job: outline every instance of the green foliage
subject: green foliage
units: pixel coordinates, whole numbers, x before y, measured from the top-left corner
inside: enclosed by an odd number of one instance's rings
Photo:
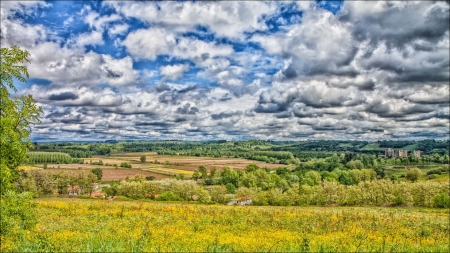
[[[36,122],[40,122],[39,117],[42,112],[42,108],[37,106],[35,101],[31,95],[10,98],[10,94],[9,89],[17,93],[17,90],[13,83],[14,77],[21,82],[25,82],[28,77],[27,68],[21,64],[28,62],[29,53],[16,46],[9,48],[1,48],[1,56],[0,75],[1,79],[0,92],[0,174],[1,182],[0,186],[1,206],[1,226],[0,235],[6,235],[17,229],[29,229],[37,222],[34,210],[33,205],[29,200],[33,195],[30,193],[17,193],[12,190],[16,190],[14,183],[18,178],[18,174],[16,168],[22,163],[27,161],[27,156],[28,148],[33,146],[30,140],[30,129]]]
[[[173,192],[171,191],[167,191],[169,192],[165,192],[159,195],[156,198],[157,201],[182,201],[182,198]]]
[[[20,229],[30,229],[37,223],[37,219],[35,209],[35,204],[29,201],[32,197],[32,193],[17,193],[8,189],[3,195],[1,199],[1,218],[0,235],[4,236],[9,234]]]
[[[227,183],[226,185],[227,191],[228,193],[232,194],[236,193],[236,189],[235,185],[231,183]]]
[[[429,171],[425,174],[429,175],[434,174],[441,175],[442,174],[442,170],[440,169],[434,169]]]
[[[146,161],[146,156],[144,155],[140,157],[140,161],[143,163],[147,162]]]
[[[434,207],[443,208],[450,208],[450,198],[448,194],[444,193],[436,195],[433,199],[434,205]]]
[[[96,169],[91,170],[92,173],[96,175],[98,180],[101,181],[103,174],[103,173],[102,169],[98,168],[94,168]]]
[[[206,177],[207,179],[207,175],[208,173],[206,167],[205,168],[202,164],[200,167],[199,165],[199,171],[201,175],[201,178],[205,179]]]
[[[399,182],[398,176],[394,174],[390,176],[392,177],[390,178],[392,182]]]
[[[120,167],[129,168],[131,169],[132,167],[133,166],[125,162],[124,162],[120,164]]]
[[[115,182],[113,182],[110,187],[104,188],[103,191],[109,196],[116,196],[118,191],[118,188],[119,184]]]
[[[39,116],[42,112],[41,107],[36,106],[36,102],[31,95],[11,98],[8,88],[15,92],[18,92],[13,83],[13,77],[21,82],[25,82],[28,77],[27,68],[21,64],[28,62],[29,53],[16,46],[9,48],[1,48],[1,61],[0,74],[1,78],[0,95],[0,158],[1,179],[0,194],[9,189],[14,188],[11,184],[17,174],[13,170],[19,165],[27,160],[26,153],[32,145],[29,139],[30,135],[30,129],[36,122],[40,122]]]
[[[316,185],[320,184],[321,180],[321,174],[316,171],[309,171],[305,174],[305,178],[307,178],[311,179],[314,184],[315,185]]]
[[[199,171],[197,170],[195,170],[192,176],[192,179],[196,181],[200,178],[201,178],[201,175]]]
[[[420,169],[416,168],[413,168],[411,169],[407,172],[406,177],[407,179],[413,182],[417,181],[422,175],[422,173]]]
[[[405,203],[405,202],[402,196],[396,196],[393,201],[392,205],[395,206],[404,205]]]

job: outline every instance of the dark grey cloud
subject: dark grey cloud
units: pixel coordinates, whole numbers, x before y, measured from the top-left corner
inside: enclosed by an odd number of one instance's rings
[[[64,93],[54,94],[51,95],[47,98],[50,100],[56,101],[67,100],[73,100],[78,99],[79,96],[77,94],[70,92],[62,92]]]
[[[235,116],[239,116],[243,114],[241,111],[236,111],[234,112],[230,111],[226,111],[228,112],[223,112],[216,114],[211,114],[211,118],[214,120],[219,120],[232,117]]]
[[[439,3],[421,2],[368,2],[364,3],[346,2],[342,8],[339,17],[342,22],[347,22],[353,26],[353,36],[360,41],[369,40],[372,45],[377,45],[383,43],[389,48],[397,47],[402,48],[413,41],[421,39],[435,42],[441,39],[449,29],[449,10],[447,5]]]
[[[103,70],[105,71],[107,79],[108,78],[110,78],[117,79],[123,76],[123,73],[119,71],[114,71],[107,66],[105,66]]]
[[[195,85],[190,85],[187,87],[176,91],[179,93],[185,93],[196,90],[199,88],[198,84],[193,84]]]
[[[196,107],[194,106],[190,107],[192,106],[188,103],[182,107],[178,107],[176,112],[182,114],[189,114],[194,115],[198,113],[199,111],[200,110]]]

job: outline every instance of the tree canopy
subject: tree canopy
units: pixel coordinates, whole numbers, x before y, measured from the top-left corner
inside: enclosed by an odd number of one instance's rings
[[[36,215],[32,208],[33,204],[28,201],[32,195],[26,192],[18,194],[14,188],[13,182],[19,177],[16,168],[27,159],[27,154],[28,148],[32,146],[30,139],[30,127],[37,123],[42,112],[41,107],[37,106],[35,101],[31,95],[14,97],[10,94],[10,90],[15,93],[18,91],[14,85],[14,78],[21,82],[25,82],[29,75],[26,67],[22,64],[31,62],[28,59],[29,53],[16,46],[9,48],[1,48],[0,60],[1,58],[0,77],[1,81],[0,90],[0,168],[1,187],[0,185],[1,203],[1,218],[0,235],[4,235],[18,229],[30,229],[37,221]]]
[[[12,48],[1,48],[1,64],[0,73],[1,77],[0,96],[0,146],[1,166],[1,192],[3,193],[7,188],[11,188],[11,182],[14,178],[14,169],[27,159],[26,153],[32,145],[30,141],[30,127],[36,123],[40,122],[39,117],[42,113],[41,107],[37,106],[35,101],[31,95],[14,97],[11,96],[10,91],[18,92],[14,84],[14,78],[24,83],[29,76],[26,67],[22,63],[29,63],[29,53],[14,45]]]

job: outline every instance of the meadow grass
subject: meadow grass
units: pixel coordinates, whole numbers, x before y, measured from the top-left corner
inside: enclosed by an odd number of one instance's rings
[[[427,208],[357,207],[274,207],[205,205],[182,203],[138,202],[68,199],[36,199],[39,222],[33,231],[17,231],[13,235],[2,238],[1,252],[11,251],[28,252],[58,251],[73,252],[197,252],[201,251],[214,252],[252,251],[263,252],[385,252],[449,252],[449,223],[448,210]]]

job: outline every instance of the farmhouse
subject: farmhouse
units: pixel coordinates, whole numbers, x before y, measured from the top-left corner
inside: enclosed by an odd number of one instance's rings
[[[76,185],[72,187],[73,186],[71,186],[67,188],[67,193],[70,195],[77,195],[81,194],[81,192],[82,190],[80,186]]]
[[[229,202],[228,205],[242,205],[240,206],[251,205],[253,201],[253,199],[251,197],[245,196],[247,197],[243,197],[237,198]]]

